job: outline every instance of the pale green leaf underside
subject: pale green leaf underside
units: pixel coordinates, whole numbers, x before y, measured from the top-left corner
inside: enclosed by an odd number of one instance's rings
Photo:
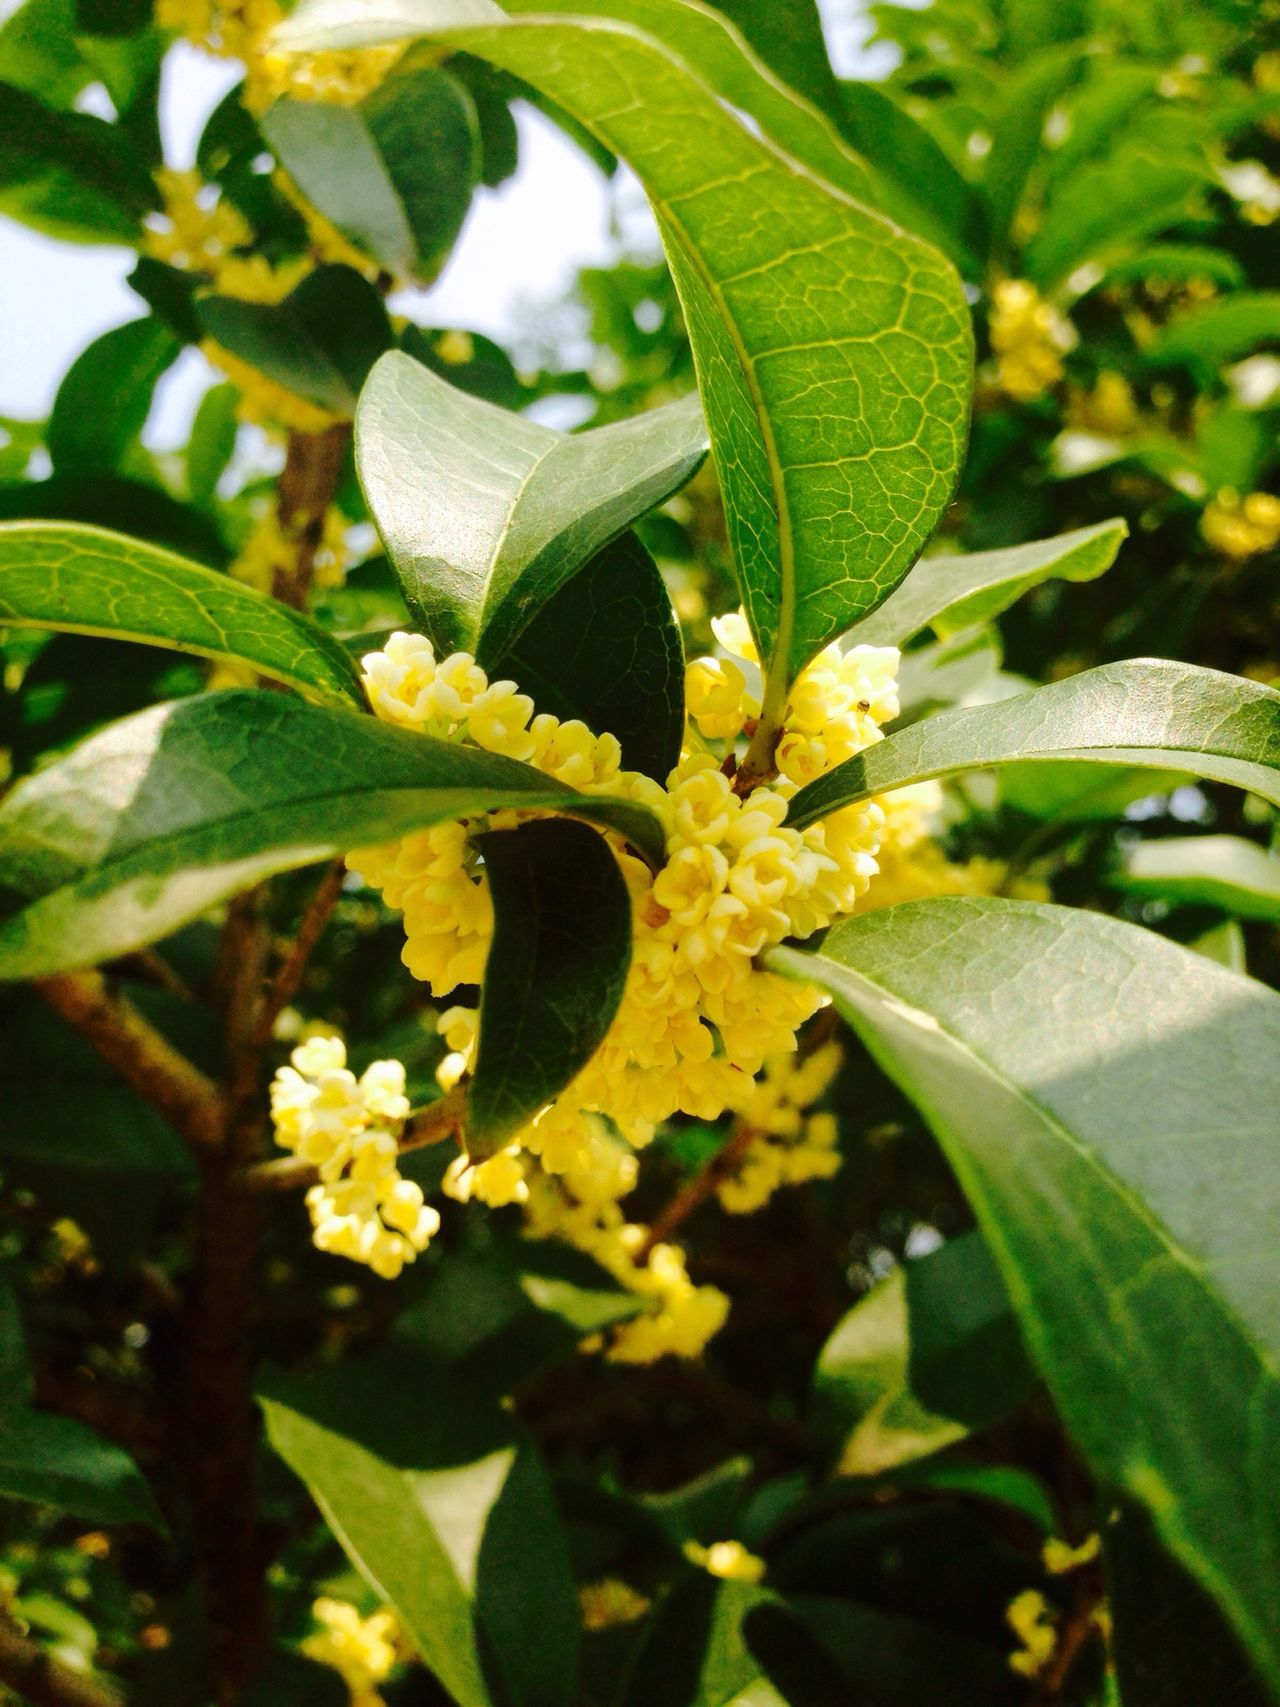
[[[1280,855],[1238,836],[1214,835],[1144,841],[1130,851],[1123,868],[1113,878],[1118,886],[1132,892],[1180,902],[1213,906],[1242,917],[1262,919],[1280,924]]]
[[[359,400],[355,449],[363,489],[412,609],[440,650],[473,650],[485,663],[500,660],[545,603],[589,557],[685,482],[706,453],[706,432],[696,395],[621,423],[566,436],[451,387],[407,355],[392,351],[377,363]]]
[[[343,647],[303,615],[241,583],[154,546],[94,527],[70,523],[0,522],[0,625],[33,626],[145,643],[250,667],[317,700],[351,706],[365,703],[357,671]]]
[[[887,1072],[919,1105],[949,1155],[999,1265],[1034,1357],[1096,1474],[1147,1504],[1169,1547],[1219,1600],[1270,1677],[1280,1680],[1280,1484],[1274,1472],[1280,1447],[1280,1269],[1274,1236],[1280,1205],[1280,1151],[1273,1140],[1280,1097],[1280,996],[1156,935],[1102,916],[1031,903],[951,898],[901,905],[835,926],[818,955],[782,948],[768,956],[774,969],[826,988]]]
[[[799,828],[850,802],[925,779],[1027,759],[1098,762],[1177,771],[1241,787],[1280,805],[1280,691],[1217,671],[1161,660],[1139,660],[1103,666],[994,704],[954,708],[897,732],[801,790],[793,802],[788,821]]]
[[[436,34],[442,44],[465,49],[525,79],[564,108],[635,169],[655,208],[684,305],[726,507],[730,540],[745,607],[764,656],[773,659],[773,695],[818,649],[876,607],[913,563],[948,499],[962,453],[972,361],[969,315],[957,277],[945,259],[742,125],[695,74],[654,40],[611,20],[540,18]],[[324,46],[338,39],[301,12],[280,36],[289,47]],[[424,27],[412,7],[386,36],[418,32]],[[362,18],[371,26],[395,8],[384,3]],[[331,24],[338,14],[330,0],[321,15]]]
[[[475,1564],[483,1523],[511,1468],[513,1449],[499,1449],[474,1463],[434,1470],[400,1468],[356,1441],[282,1403],[263,1398],[268,1436],[274,1449],[306,1483],[335,1536],[377,1593],[396,1609],[423,1660],[461,1707],[492,1707],[478,1653],[472,1616]],[[453,1523],[449,1511],[461,1503]]]
[[[557,808],[618,829],[652,858],[662,857],[662,829],[647,811],[626,802],[582,797],[529,767],[494,755],[269,693],[236,690],[165,704],[115,723],[15,788],[0,808],[0,891],[15,892],[9,915],[0,922],[0,979],[32,977],[117,956],[155,940],[233,893],[269,875],[448,820],[516,806]]]
[[[929,626],[942,637],[994,618],[1030,589],[1052,577],[1078,582],[1093,580],[1111,566],[1128,531],[1125,521],[1117,519],[1048,539],[1000,550],[921,559],[890,597],[846,637],[850,643],[900,646]]]

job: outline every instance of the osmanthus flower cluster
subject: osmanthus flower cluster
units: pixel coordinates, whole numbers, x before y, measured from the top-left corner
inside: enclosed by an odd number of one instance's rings
[[[399,1176],[397,1134],[409,1112],[403,1064],[388,1060],[373,1062],[358,1079],[346,1065],[346,1047],[338,1036],[316,1034],[293,1049],[290,1065],[277,1071],[271,1087],[271,1110],[278,1143],[318,1169],[319,1181],[305,1195],[318,1249],[366,1263],[382,1278],[395,1278],[426,1246],[440,1224],[438,1212],[425,1203],[420,1186]]]
[[[777,751],[778,778],[741,796],[733,784],[733,746],[758,714],[759,666],[745,622],[739,614],[715,623],[723,655],[693,661],[686,675],[690,723],[683,755],[664,783],[623,768],[617,739],[542,713],[512,680],[494,680],[465,652],[439,658],[427,638],[400,632],[364,659],[364,680],[373,711],[396,725],[529,763],[575,790],[631,799],[654,811],[665,828],[665,863],[653,872],[615,835],[603,831],[629,887],[633,919],[633,958],[618,1012],[599,1050],[571,1084],[498,1154],[478,1163],[461,1154],[446,1172],[442,1190],[457,1200],[523,1206],[533,1235],[559,1237],[588,1252],[649,1307],[611,1336],[607,1355],[619,1362],[648,1362],[667,1353],[695,1356],[723,1322],[729,1303],[718,1290],[691,1282],[682,1252],[627,1217],[621,1203],[637,1183],[638,1155],[662,1122],[681,1113],[709,1122],[731,1114],[750,1137],[737,1171],[718,1187],[725,1208],[744,1212],[760,1206],[781,1186],[831,1175],[838,1166],[834,1120],[808,1111],[827,1089],[840,1062],[835,1044],[799,1057],[796,1034],[822,1004],[818,994],[759,967],[761,951],[788,938],[806,938],[856,907],[876,876],[887,820],[883,802],[854,804],[801,831],[786,824],[787,804],[799,787],[881,738],[881,726],[897,714],[896,648],[830,646],[799,676],[789,696]],[[323,1247],[394,1270],[430,1237],[432,1214],[396,1182],[389,1118],[328,1045],[307,1045],[278,1081],[274,1104],[285,1144],[322,1167],[311,1208]],[[493,931],[493,906],[477,836],[513,827],[529,814],[505,811],[434,827],[349,854],[348,864],[405,919],[404,963],[437,999],[482,982]],[[477,1011],[454,1004],[438,1021],[449,1050],[437,1076],[449,1090],[471,1070],[477,1045]],[[887,804],[907,849],[922,840],[935,796]]]
[[[1070,321],[1026,279],[1006,279],[996,285],[993,295],[989,332],[1000,388],[1016,401],[1029,402],[1039,399],[1060,382],[1064,372],[1062,357],[1076,346],[1076,335]]]
[[[365,1618],[349,1601],[323,1596],[315,1601],[311,1612],[318,1628],[300,1643],[300,1652],[338,1672],[349,1689],[351,1707],[382,1707],[384,1699],[377,1686],[386,1681],[401,1658],[401,1629],[393,1612],[385,1608]]]

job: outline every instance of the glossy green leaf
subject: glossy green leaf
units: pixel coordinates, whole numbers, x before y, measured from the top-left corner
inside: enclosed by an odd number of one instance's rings
[[[1137,660],[1098,668],[993,704],[955,708],[901,730],[802,789],[793,801],[788,821],[800,828],[845,804],[907,783],[1027,759],[1098,762],[1178,771],[1244,788],[1280,805],[1280,692],[1250,680],[1164,660]]]
[[[797,0],[783,11],[766,0],[745,0],[734,7],[713,7],[700,0],[565,0],[555,7],[558,17],[608,18],[652,35],[714,88],[719,97],[755,120],[766,135],[823,178],[873,207],[881,205],[882,185],[841,134],[836,85],[828,65],[824,80],[805,43],[795,43],[815,74],[798,81],[788,75],[796,59],[780,51],[780,41],[797,19],[806,33],[812,0]],[[538,0],[512,0],[507,10],[516,14],[547,12]]]
[[[305,616],[239,582],[140,541],[92,527],[71,524],[0,522],[0,623],[45,628],[143,642],[232,663],[245,664],[318,700],[362,708],[365,701],[354,662],[336,641]]]
[[[947,1153],[1004,1278],[1031,1354],[1095,1474],[1146,1506],[1168,1548],[1217,1600],[1272,1681],[1280,1677],[1280,1608],[1270,1588],[1280,1567],[1280,1488],[1273,1471],[1280,1440],[1280,1267],[1274,1257],[1273,1221],[1280,1181],[1273,1117],[1280,1094],[1280,996],[1160,937],[1099,915],[1031,903],[955,898],[908,903],[835,926],[817,954],[778,948],[767,957],[773,969],[826,988],[882,1067],[919,1106]]]
[[[828,108],[836,83],[828,55],[821,13],[816,0],[795,0],[783,10],[768,0],[716,0],[717,7],[742,33],[756,55],[791,88],[800,93],[820,109]]]
[[[0,978],[31,977],[120,955],[159,937],[260,878],[451,819],[513,806],[559,808],[620,830],[652,858],[662,857],[662,828],[647,810],[605,797],[586,799],[528,767],[475,748],[444,742],[355,715],[253,690],[231,690],[158,706],[109,727],[15,788],[0,806],[0,884],[26,901],[0,923]]]
[[[555,100],[635,169],[655,208],[684,308],[726,503],[731,547],[748,616],[770,666],[768,700],[780,704],[784,686],[809,657],[884,599],[914,560],[946,503],[960,461],[971,370],[969,315],[955,274],[939,254],[754,135],[672,53],[650,37],[610,20],[533,19],[437,36],[518,75]],[[351,9],[385,37],[422,31],[414,0],[401,0],[376,16]],[[288,46],[323,46],[339,38],[309,23],[305,7],[280,34]]]
[[[355,106],[287,99],[276,102],[261,120],[262,131],[273,151],[314,207],[394,276],[431,280],[458,235],[468,210],[479,167],[479,140],[475,108],[465,88],[448,72],[430,65],[401,65]]]
[[[1038,819],[1082,822],[1120,819],[1135,801],[1169,793],[1191,779],[1181,772],[1155,770],[1102,763],[1045,761],[1007,764],[1000,773],[1000,792],[1002,803]]]
[[[1164,330],[1146,356],[1152,366],[1192,365],[1211,375],[1227,363],[1247,355],[1260,346],[1276,344],[1280,339],[1280,292],[1236,292],[1176,317]]]
[[[480,841],[494,904],[494,930],[481,997],[477,1058],[467,1097],[466,1137],[468,1153],[479,1160],[494,1154],[570,1083],[600,1046],[618,1008],[631,959],[631,899],[617,862],[605,840],[588,825],[552,818],[485,835]]]
[[[941,637],[994,618],[1030,589],[1053,577],[1078,582],[1093,580],[1111,566],[1128,531],[1125,521],[1117,519],[1045,540],[995,551],[923,558],[877,611],[853,629],[847,639],[860,644],[901,645],[929,626]]]
[[[684,732],[684,649],[680,626],[659,568],[634,533],[626,533],[599,552],[544,604],[508,651],[492,661],[494,671],[514,678],[541,712],[581,720],[598,733],[611,732],[621,743],[623,768],[638,770],[663,782],[679,758]]]
[[[393,1607],[419,1654],[459,1707],[561,1707],[574,1696],[579,1617],[565,1538],[542,1464],[505,1416],[406,1345],[343,1367],[263,1401],[270,1443],[307,1485],[343,1549],[376,1593]]]
[[[367,501],[400,577],[409,606],[441,653],[472,649],[484,664],[502,658],[548,600],[586,560],[689,478],[706,451],[705,430],[697,397],[594,431],[566,436],[461,392],[398,351],[379,362],[361,399],[357,422],[357,461]]]
[[[81,243],[136,244],[142,215],[154,204],[155,190],[148,173],[115,127],[92,115],[55,110],[27,92],[0,82],[0,212],[54,238]]]
[[[287,389],[337,415],[352,417],[359,393],[375,362],[394,342],[385,307],[373,285],[348,266],[326,265],[307,275],[291,294],[275,305],[210,294],[196,300],[195,309],[202,331],[218,344]]]
[[[1032,1379],[1002,1282],[978,1233],[967,1233],[893,1270],[848,1312],[825,1344],[815,1369],[815,1399],[824,1424],[845,1436],[839,1463],[840,1474],[872,1475],[896,1468],[992,1423],[1027,1395]]]
[[[1111,881],[1128,892],[1165,899],[1173,903],[1211,906],[1236,916],[1280,923],[1280,856],[1246,839],[1228,835],[1209,835],[1143,841],[1132,848]]]

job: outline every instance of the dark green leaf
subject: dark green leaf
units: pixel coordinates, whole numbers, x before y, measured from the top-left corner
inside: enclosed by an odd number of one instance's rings
[[[514,677],[540,711],[581,720],[598,733],[611,732],[621,743],[623,765],[664,781],[678,760],[684,733],[684,658],[681,631],[663,578],[651,556],[633,533],[626,533],[599,552],[543,605],[509,651],[494,660],[493,668]]]
[[[958,281],[943,257],[754,135],[665,46],[611,20],[516,20],[485,29],[450,30],[437,36],[524,78],[560,103],[636,169],[656,210],[684,308],[726,503],[730,539],[747,613],[770,665],[766,699],[777,710],[791,676],[825,643],[875,607],[903,575],[941,514],[959,465],[971,370],[969,316]],[[279,38],[295,48],[416,34],[438,22],[441,8],[405,0],[371,15],[349,4],[341,30],[337,0],[322,0],[320,13],[297,12]]]
[[[701,1571],[684,1570],[678,1575],[652,1617],[636,1649],[619,1698],[619,1707],[651,1707],[660,1701],[664,1707],[731,1707],[760,1678],[761,1667],[748,1650],[742,1632],[742,1619],[749,1610],[775,1600],[768,1590],[747,1583],[719,1580]]]
[[[56,111],[26,92],[0,82],[0,212],[50,236],[81,243],[136,244],[141,217],[155,202],[154,186],[146,170],[115,126],[87,114]]]
[[[140,641],[254,668],[321,701],[363,707],[364,698],[355,664],[342,647],[306,616],[230,578],[143,543],[94,528],[58,523],[0,523],[0,622]]]
[[[349,417],[354,413],[357,397],[374,363],[394,342],[386,310],[375,288],[351,268],[328,264],[313,271],[279,304],[267,304],[214,295],[199,298],[194,306],[202,330],[218,344],[287,389],[336,414]]]
[[[90,344],[71,365],[60,384],[49,421],[46,442],[57,473],[115,472],[140,434],[149,413],[156,383],[177,358],[180,346],[173,333],[160,321],[149,316],[112,329]]]
[[[1269,1707],[1276,1697],[1263,1686],[1211,1597],[1179,1567],[1159,1543],[1143,1510],[1124,1501],[1102,1528],[1112,1620],[1112,1649],[1123,1702],[1134,1707],[1187,1707],[1187,1703],[1221,1703],[1236,1707]]]
[[[631,901],[616,859],[604,839],[588,825],[546,819],[482,837],[481,845],[494,903],[494,931],[481,998],[477,1060],[467,1097],[466,1148],[478,1160],[495,1153],[584,1068],[608,1031],[624,989],[631,953]]]
[[[842,133],[876,170],[876,201],[901,223],[936,244],[970,276],[977,276],[988,239],[986,214],[980,198],[931,131],[881,85],[868,82],[842,82],[833,112]]]
[[[955,898],[909,903],[835,926],[816,955],[780,948],[767,957],[774,969],[825,987],[881,1065],[922,1110],[948,1155],[1004,1277],[1028,1347],[1094,1473],[1148,1508],[1165,1545],[1216,1599],[1269,1677],[1280,1678],[1280,1608],[1270,1587],[1280,1560],[1280,1489],[1272,1470],[1280,1446],[1279,1299],[1271,1226],[1280,1177],[1273,1122],[1280,1091],[1280,996],[1164,939],[1098,915],[1030,903]]]
[[[983,168],[982,185],[989,206],[993,236],[998,244],[1006,244],[1030,177],[1042,153],[1045,122],[1052,107],[1080,74],[1084,61],[1076,41],[1064,48],[1051,48],[1017,70],[1003,90],[991,124],[991,145]]]
[[[788,821],[799,828],[850,802],[915,781],[1027,759],[1096,762],[1180,771],[1241,787],[1280,805],[1280,692],[1221,672],[1160,660],[1138,660],[1099,668],[993,704],[952,709],[901,730],[802,789],[792,803]]]
[[[138,1522],[162,1526],[152,1494],[133,1461],[120,1447],[102,1439],[78,1421],[24,1407],[0,1404],[0,1493],[9,1498],[46,1504],[90,1521],[106,1523]]]
[[[1280,856],[1239,836],[1213,835],[1142,841],[1127,853],[1123,867],[1112,876],[1117,886],[1133,893],[1165,899],[1173,903],[1211,906],[1243,918],[1256,918],[1280,924]]]
[[[844,1474],[876,1474],[935,1451],[971,1431],[985,1428],[1023,1399],[1033,1382],[1002,1282],[978,1233],[968,1233],[898,1268],[854,1306],[827,1341],[815,1370],[815,1393],[822,1416],[846,1436],[839,1467]]]
[[[262,692],[236,690],[162,705],[113,725],[15,788],[0,806],[0,884],[27,900],[0,925],[0,977],[21,978],[117,956],[158,938],[230,895],[266,876],[443,821],[510,807],[560,808],[618,829],[655,860],[663,856],[661,825],[644,809],[605,797],[583,798],[531,768],[489,753],[380,724],[375,720]]]
[[[696,396],[612,426],[568,437],[465,394],[401,353],[379,362],[361,400],[357,423],[357,461],[368,504],[400,576],[409,606],[439,650],[472,649],[486,665],[512,648],[528,623],[584,562],[687,479],[705,454],[705,430]]]
[[[903,644],[928,626],[942,637],[993,619],[1034,586],[1055,577],[1078,582],[1093,580],[1111,566],[1128,531],[1126,522],[1117,519],[1048,539],[1006,549],[948,557],[924,557],[893,594],[868,618],[854,627],[848,638],[854,642],[880,645]]]
[[[446,71],[427,65],[402,64],[359,104],[349,107],[314,101],[280,100],[262,117],[262,130],[269,144],[313,206],[394,276],[431,280],[451,248],[469,208],[480,160],[476,112],[466,89]]]

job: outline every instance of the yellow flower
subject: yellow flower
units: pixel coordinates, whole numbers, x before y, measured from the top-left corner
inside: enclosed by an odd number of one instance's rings
[[[375,1687],[387,1679],[396,1665],[399,1628],[394,1614],[387,1608],[364,1619],[352,1603],[324,1596],[313,1602],[312,1614],[318,1628],[299,1645],[303,1654],[338,1671],[350,1691],[352,1707],[376,1707],[384,1700]]]
[[[725,1580],[734,1580],[755,1584],[762,1580],[765,1570],[764,1560],[748,1551],[739,1540],[722,1540],[704,1547],[693,1541],[686,1542],[683,1551],[686,1558],[712,1575]]]
[[[1026,1677],[1034,1677],[1042,1672],[1053,1656],[1056,1646],[1056,1625],[1052,1609],[1043,1594],[1036,1590],[1029,1589],[1016,1596],[1005,1612],[1006,1620],[1022,1645],[1009,1656],[1009,1664],[1011,1669]]]
[[[1231,489],[1222,489],[1206,507],[1201,518],[1201,532],[1206,541],[1224,556],[1237,561],[1274,549],[1280,542],[1280,498],[1265,492],[1248,493],[1243,499]]]
[[[1002,389],[1016,401],[1032,401],[1046,394],[1063,376],[1062,356],[1077,342],[1070,322],[1050,303],[1041,298],[1034,286],[1026,280],[1003,280],[995,288],[989,329],[991,345],[997,359],[997,376]]]

